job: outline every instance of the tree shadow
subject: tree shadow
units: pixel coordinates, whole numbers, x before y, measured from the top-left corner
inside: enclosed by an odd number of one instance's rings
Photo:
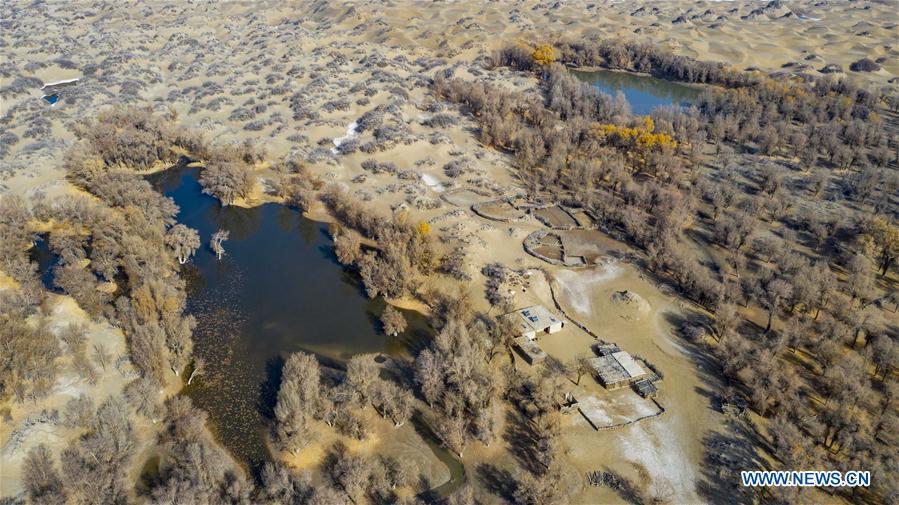
[[[263,417],[270,420],[274,420],[274,411],[277,400],[277,395],[281,383],[285,361],[283,357],[279,355],[267,360],[265,368],[266,380],[259,385],[259,395],[257,403],[257,409]]]
[[[536,475],[542,475],[547,469],[540,461],[538,446],[541,437],[534,425],[524,414],[515,409],[511,409],[507,412],[506,421],[506,430],[503,436],[508,445],[510,451],[521,467]]]
[[[707,434],[703,439],[704,453],[704,461],[701,467],[702,477],[697,486],[697,493],[712,503],[754,504],[758,498],[758,491],[754,488],[741,486],[740,471],[765,470],[769,468],[761,453],[769,445],[743,420],[735,420],[727,423],[723,430]]]
[[[420,474],[417,483],[417,487],[422,490],[415,496],[424,503],[441,503],[440,497],[437,493],[433,484],[427,476]]]
[[[494,465],[486,463],[481,463],[476,470],[476,475],[486,489],[495,495],[509,502],[514,502],[517,485],[516,480],[512,474],[507,470],[498,468]]]
[[[604,484],[618,494],[622,499],[628,503],[636,505],[642,505],[646,503],[646,499],[644,495],[636,485],[624,476],[612,471],[605,471],[603,475]]]

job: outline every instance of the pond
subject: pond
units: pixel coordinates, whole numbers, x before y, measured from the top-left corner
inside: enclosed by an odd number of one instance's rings
[[[209,415],[212,430],[233,455],[254,470],[271,457],[265,443],[284,360],[291,352],[302,351],[316,354],[324,366],[340,367],[351,356],[361,353],[382,353],[398,356],[414,354],[431,336],[426,320],[417,313],[404,311],[411,328],[396,338],[380,333],[378,317],[386,305],[382,299],[368,300],[356,276],[336,263],[327,225],[306,219],[297,210],[273,203],[253,208],[222,207],[216,199],[201,193],[197,168],[177,167],[149,177],[151,183],[180,206],[179,222],[197,230],[203,245],[181,273],[187,279],[188,311],[198,319],[194,354],[205,361],[205,372],[182,391]],[[212,234],[219,229],[229,230],[231,236],[224,244],[225,256],[219,261],[208,245]]]
[[[673,105],[686,105],[696,100],[701,92],[699,88],[646,75],[600,69],[591,71],[571,70],[572,74],[581,80],[614,97],[618,91],[622,91],[634,114],[641,115],[649,115],[655,107]]]

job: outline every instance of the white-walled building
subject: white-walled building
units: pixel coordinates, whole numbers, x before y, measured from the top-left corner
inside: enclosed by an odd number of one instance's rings
[[[518,310],[508,315],[516,325],[520,336],[533,340],[537,338],[538,333],[544,332],[552,334],[561,330],[564,325],[563,321],[554,316],[547,308],[541,305],[535,305]]]

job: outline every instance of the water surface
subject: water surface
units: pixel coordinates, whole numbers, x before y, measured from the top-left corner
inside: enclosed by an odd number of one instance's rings
[[[649,115],[655,107],[674,105],[687,105],[696,100],[701,92],[699,88],[646,75],[600,69],[592,71],[571,70],[572,74],[583,81],[614,97],[618,91],[622,91],[634,114],[641,115]]]
[[[202,194],[197,178],[198,169],[181,167],[150,176],[151,183],[180,206],[178,221],[200,232],[202,247],[182,271],[188,286],[188,310],[199,322],[194,335],[195,355],[204,359],[207,371],[183,391],[210,416],[211,426],[219,439],[236,457],[254,469],[271,457],[265,441],[284,360],[292,351],[314,352],[324,364],[338,366],[354,354],[376,352],[406,356],[431,338],[425,320],[417,313],[405,312],[411,329],[395,338],[379,332],[378,316],[384,308],[384,301],[367,299],[355,275],[343,269],[336,261],[326,225],[306,219],[297,210],[273,203],[253,208],[222,207],[215,198]],[[220,228],[230,231],[230,237],[224,244],[226,255],[219,261],[208,247],[211,235]]]

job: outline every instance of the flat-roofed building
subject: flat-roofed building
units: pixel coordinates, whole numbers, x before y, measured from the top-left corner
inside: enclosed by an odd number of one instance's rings
[[[623,351],[618,351],[607,355],[594,357],[590,361],[596,377],[605,388],[612,390],[630,385],[650,376],[636,361],[631,355]]]
[[[544,361],[546,359],[547,355],[534,340],[526,337],[518,337],[514,339],[515,345],[518,348],[519,352],[528,364],[534,365]]]
[[[552,334],[561,330],[564,325],[563,321],[554,316],[547,308],[541,305],[536,305],[521,309],[506,315],[515,324],[520,336],[533,340],[537,338],[538,333],[544,332]]]

